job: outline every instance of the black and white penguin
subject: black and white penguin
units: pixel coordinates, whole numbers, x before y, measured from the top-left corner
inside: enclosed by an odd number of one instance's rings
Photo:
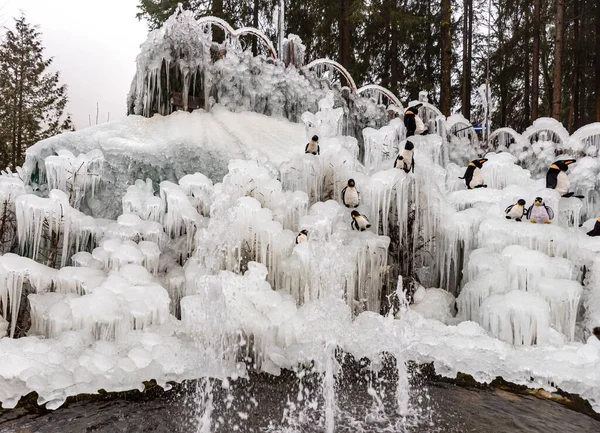
[[[483,165],[488,159],[477,159],[470,162],[467,168],[463,177],[459,177],[459,179],[464,179],[468,189],[482,188],[487,188],[487,186],[484,182],[484,178],[481,169]]]
[[[305,242],[307,242],[308,238],[308,231],[306,230],[301,230],[297,236],[296,237],[295,243],[298,244]]]
[[[513,219],[521,223],[522,218],[526,213],[524,206],[526,205],[526,201],[523,199],[519,199],[517,203],[512,205],[508,206],[505,211],[506,215],[506,219]]]
[[[587,235],[590,236],[594,237],[596,236],[600,236],[600,219],[599,217],[595,223],[594,227],[591,231],[587,232]]]
[[[593,329],[593,333],[600,341],[600,327],[596,327]]]
[[[371,225],[367,218],[363,215],[361,215],[358,211],[354,210],[353,210],[351,214],[353,220],[351,224],[352,229],[355,230],[364,231],[369,228],[371,227]]]
[[[421,103],[419,103],[410,107],[405,111],[404,118],[404,124],[406,128],[407,132],[407,137],[420,134],[424,132],[424,125],[422,121],[418,115],[418,110],[424,105]]]
[[[341,193],[342,199],[343,204],[348,208],[355,208],[359,206],[360,198],[360,194],[355,186],[355,182],[353,179],[349,179],[347,183],[346,187],[344,187]]]
[[[544,203],[543,198],[539,197],[535,197],[534,205],[530,206],[527,212],[527,217],[530,221],[532,223],[547,224],[551,224],[550,220],[554,219],[554,213],[552,209]]]
[[[411,170],[414,174],[414,158],[413,160],[414,152],[414,145],[411,141],[407,141],[404,149],[402,153],[398,155],[394,165],[394,169],[395,168],[403,169],[408,174]]]
[[[546,188],[555,189],[562,197],[569,197],[573,195],[573,193],[569,193],[570,182],[566,173],[569,165],[577,161],[574,159],[567,159],[565,160],[560,160],[553,163],[549,168],[546,177]]]
[[[318,141],[319,139],[317,135],[314,135],[305,148],[305,153],[309,153],[315,155],[320,155],[320,147]]]

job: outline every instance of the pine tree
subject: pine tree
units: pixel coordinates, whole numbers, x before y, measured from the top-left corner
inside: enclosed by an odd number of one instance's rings
[[[14,168],[23,163],[25,150],[37,141],[59,133],[61,129],[60,119],[67,101],[66,85],[59,85],[59,72],[48,72],[53,58],[44,59],[41,34],[21,16],[15,19],[15,29],[7,31],[4,40],[0,46],[0,115],[0,142],[3,158],[0,162],[4,166],[9,165]]]
[[[64,132],[68,132],[70,131],[72,132],[76,130],[76,129],[71,119],[71,114],[69,113],[64,121],[61,126],[61,130]]]

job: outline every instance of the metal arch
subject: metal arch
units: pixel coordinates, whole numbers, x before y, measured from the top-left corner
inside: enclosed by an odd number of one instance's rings
[[[514,142],[509,145],[508,148],[509,152],[513,153],[514,149],[514,146],[518,146],[520,149],[531,148],[531,142],[521,134],[509,127],[503,127],[493,131],[489,136],[487,142],[488,149],[492,149],[497,150],[499,145],[492,145],[494,139],[497,139],[502,134],[507,134],[513,138]]]
[[[355,93],[357,92],[357,87],[352,77],[348,71],[342,65],[335,61],[328,59],[318,59],[311,62],[305,66],[306,69],[310,69],[316,66],[321,65],[328,65],[332,67],[342,74],[347,81],[352,92]]]
[[[373,84],[369,84],[371,85],[366,85],[357,90],[356,93],[360,95],[362,93],[369,90],[374,90],[379,92],[386,96],[390,100],[400,109],[404,112],[404,107],[398,98],[388,89],[379,85]]]
[[[439,109],[430,103],[425,101],[418,101],[418,103],[422,104],[424,109],[425,108],[432,110],[438,117],[442,117],[443,119],[447,119],[446,118]]]
[[[447,129],[449,134],[455,134],[462,131],[468,131],[470,135],[476,134],[472,124],[470,122],[466,122],[458,121],[453,124],[448,128],[447,126]],[[456,126],[460,125],[463,127],[458,127]],[[454,132],[451,130],[456,129]]]
[[[224,20],[220,18],[212,16],[199,18],[197,22],[200,24],[206,24],[215,25],[223,30],[231,36],[238,38],[243,35],[250,34],[259,38],[266,45],[274,59],[277,59],[277,55],[271,41],[264,33],[257,29],[252,27],[244,27],[239,29],[235,29],[228,23]]]
[[[514,138],[515,142],[520,142],[524,137],[513,129],[508,127],[505,127],[497,129],[490,134],[489,139],[490,142],[495,138],[499,136],[500,134],[505,133],[510,135]]]
[[[277,60],[277,54],[275,49],[270,40],[264,33],[257,29],[253,27],[244,27],[234,31],[233,36],[238,37],[246,34],[250,34],[256,36],[260,40],[262,40],[269,50],[273,58]]]
[[[558,120],[551,118],[538,118],[521,135],[531,143],[531,138],[534,134],[538,134],[543,131],[549,132],[558,137],[559,141],[557,144],[564,146],[568,144],[570,136],[565,127]]]
[[[220,18],[212,16],[198,18],[197,22],[200,24],[209,24],[218,26],[230,35],[235,35],[235,30],[231,25],[224,20]]]
[[[572,139],[578,140],[582,142],[587,139],[595,135],[600,135],[600,122],[595,122],[590,124],[585,125],[576,130],[569,138]]]

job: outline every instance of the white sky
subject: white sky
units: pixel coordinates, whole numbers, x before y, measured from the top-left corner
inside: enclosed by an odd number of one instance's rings
[[[106,122],[109,111],[111,120],[124,117],[126,113],[126,96],[135,72],[135,60],[139,50],[139,45],[146,39],[147,33],[146,23],[138,21],[135,17],[138,0],[0,0],[0,5],[5,5],[0,11],[7,26],[13,28],[12,17],[20,15],[20,10],[23,10],[29,23],[39,25],[46,57],[54,57],[53,68],[61,72],[61,82],[68,85],[69,102],[65,111],[70,113],[78,130],[89,126],[88,115],[94,125],[96,114],[96,101],[99,105],[99,123]]]

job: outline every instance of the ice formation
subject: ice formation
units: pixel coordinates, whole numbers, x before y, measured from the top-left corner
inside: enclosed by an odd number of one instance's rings
[[[336,347],[379,366],[382,351],[416,362],[433,362],[437,373],[451,377],[462,371],[485,383],[500,377],[521,385],[580,394],[600,412],[600,344],[590,331],[600,325],[600,239],[586,236],[580,222],[598,218],[600,196],[596,193],[600,170],[593,144],[599,128],[593,125],[570,136],[555,122],[542,118],[522,135],[506,129],[497,134],[498,145],[487,155],[459,130],[468,123],[458,115],[447,119],[425,99],[422,115],[430,134],[411,138],[415,145],[415,173],[394,169],[392,163],[404,144],[404,128],[399,118],[387,123],[387,108],[374,98],[358,97],[332,81],[330,71],[300,70],[303,47],[293,35],[288,38],[286,63],[250,55],[228,38],[223,46],[213,46],[209,26],[195,21],[189,13],[180,12],[144,43],[129,101],[130,111],[155,117],[136,116],[45,140],[28,149],[24,169],[0,175],[0,198],[14,213],[16,237],[0,254],[0,336],[0,375],[0,397],[3,407],[14,407],[21,396],[36,390],[39,403],[55,409],[71,394],[141,389],[143,380],[171,381],[208,376],[243,376],[247,368],[240,355],[256,369],[274,374],[312,361],[333,389]],[[586,199],[562,198],[544,187],[545,170],[558,151],[580,158],[568,172],[574,189]],[[540,195],[558,215],[550,226],[505,220],[504,208],[522,198],[529,204]],[[351,231],[349,211],[341,202],[340,192],[351,177],[361,194],[359,210],[373,225],[365,232]],[[489,188],[469,191],[459,179],[469,159],[486,156],[483,172]],[[411,308],[403,304],[398,275],[418,279]],[[26,295],[32,321],[27,336],[18,339],[21,304]],[[201,101],[205,110],[171,113],[170,92],[182,93],[184,110]],[[304,155],[304,145],[312,133],[320,134],[321,155]],[[401,302],[399,314],[379,315],[397,296]],[[308,242],[294,244],[299,230],[308,230]],[[184,49],[177,59],[172,58],[174,45]],[[168,74],[183,87],[170,88]]]
[[[42,198],[32,194],[21,195],[16,200],[16,219],[20,253],[36,260],[44,260],[50,267],[59,262],[61,267],[65,266],[73,253],[93,248],[99,235],[99,229],[95,220],[70,206],[68,196],[63,191],[54,189],[49,194],[49,198]]]
[[[504,295],[493,295],[486,299],[481,306],[481,314],[482,326],[486,329],[495,337],[514,345],[523,345],[527,346],[545,343],[549,332],[550,320],[550,313],[548,305],[544,300],[530,293],[522,291],[512,291]]]
[[[86,192],[90,192],[92,198],[102,178],[103,171],[104,157],[103,153],[97,149],[92,150],[86,154],[81,154],[76,157],[69,150],[60,149],[55,156],[50,156],[45,159],[45,172],[47,179],[49,189],[57,189],[66,193],[69,198],[69,202],[72,207],[79,209]]]
[[[379,129],[367,128],[363,130],[363,135],[365,151],[365,159],[364,164],[368,169],[376,171],[383,167],[382,163],[395,160],[396,156],[402,151],[400,144],[406,136],[406,131],[404,125],[400,119],[393,119],[390,124]]]

